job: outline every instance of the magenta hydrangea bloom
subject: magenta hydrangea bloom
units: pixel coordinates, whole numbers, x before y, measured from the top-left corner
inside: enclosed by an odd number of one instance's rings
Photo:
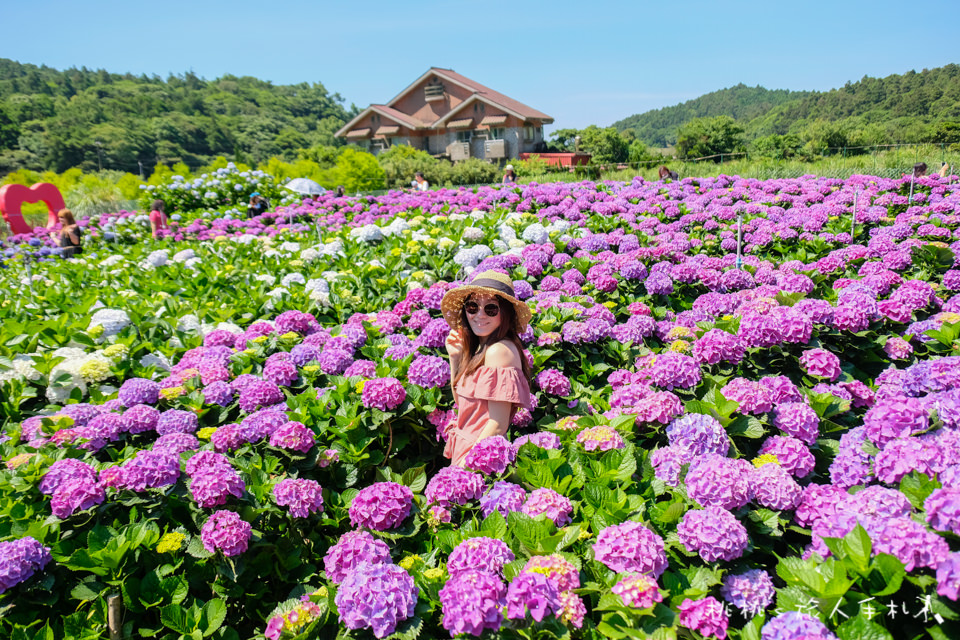
[[[731,604],[741,611],[745,617],[752,617],[758,615],[767,609],[774,600],[776,592],[772,579],[766,571],[759,569],[752,569],[740,574],[731,574],[724,577],[720,592],[725,601]]]
[[[745,354],[744,344],[739,337],[719,329],[710,329],[694,342],[691,351],[691,355],[698,363],[703,364],[715,365],[722,361],[737,364],[742,360]]]
[[[827,485],[811,484],[803,489],[800,502],[794,513],[794,519],[800,526],[809,527],[821,519],[833,515],[842,508],[848,495],[844,489],[836,485]]]
[[[802,442],[795,438],[787,436],[772,436],[766,439],[759,452],[761,455],[766,454],[773,455],[777,458],[779,465],[796,478],[804,478],[814,471],[815,459],[812,453]]]
[[[345,532],[335,544],[330,547],[324,557],[324,568],[328,579],[338,585],[355,568],[362,563],[391,563],[390,550],[387,544],[373,537],[369,532],[361,530]]]
[[[836,381],[841,372],[839,358],[831,352],[824,349],[817,348],[804,351],[800,358],[800,366],[810,375],[832,381]]]
[[[157,433],[162,436],[172,433],[194,433],[198,428],[199,423],[197,414],[190,411],[171,409],[160,414],[158,420],[156,427]]]
[[[537,383],[543,392],[549,395],[564,397],[569,396],[572,392],[571,382],[563,373],[556,369],[546,369],[537,375]]]
[[[740,405],[738,409],[741,413],[750,414],[760,414],[769,412],[773,407],[773,401],[770,391],[758,382],[740,378],[734,378],[721,389],[721,394],[727,399],[736,401]]]
[[[54,492],[51,499],[51,510],[57,518],[64,519],[69,517],[78,511],[86,510],[104,502],[106,498],[103,486],[98,482],[87,477],[75,477],[67,479],[60,484]]]
[[[66,481],[72,479],[83,479],[90,483],[97,483],[97,472],[94,467],[77,459],[66,458],[52,464],[41,480],[38,487],[42,494],[51,495]]]
[[[439,592],[443,615],[442,626],[449,631],[452,637],[465,633],[478,637],[487,629],[494,631],[499,630],[503,622],[503,611],[506,605],[506,586],[500,578],[489,573],[473,570],[450,578]]]
[[[548,615],[555,615],[561,613],[563,609],[560,599],[560,593],[555,582],[540,573],[521,572],[508,586],[506,598],[506,618],[511,619],[524,619],[528,613],[533,620],[540,622]]]
[[[513,445],[502,436],[492,436],[478,441],[470,450],[464,458],[464,463],[467,468],[489,475],[497,475],[503,473],[516,459],[516,450]]]
[[[960,488],[952,487],[946,487],[935,490],[929,495],[924,504],[924,508],[926,512],[925,519],[936,531],[951,532],[960,536]]]
[[[618,525],[613,525],[605,528],[598,533],[596,541],[593,545],[595,559],[616,573],[635,572],[649,575],[656,579],[668,568],[663,539],[639,522],[629,521]]]
[[[556,583],[558,590],[562,592],[580,588],[579,572],[574,565],[559,554],[550,554],[552,555],[534,556],[527,562],[522,571],[540,573]]]
[[[420,591],[411,576],[397,565],[382,563],[361,563],[348,574],[340,585],[335,598],[340,620],[348,629],[371,628],[376,638],[383,638],[394,633],[399,623],[413,616]]]
[[[695,387],[701,381],[701,374],[699,365],[693,357],[672,351],[668,351],[656,356],[648,370],[651,382],[658,387],[670,391],[676,388],[689,389]]]
[[[642,609],[647,609],[662,601],[663,597],[655,579],[642,574],[631,574],[621,579],[612,587],[611,591],[620,597],[626,606]]]
[[[140,404],[154,405],[159,400],[160,385],[150,380],[142,378],[132,378],[127,380],[122,384],[118,393],[118,398],[122,406],[129,407]]]
[[[361,400],[364,407],[378,409],[382,411],[390,411],[400,406],[406,398],[406,392],[402,384],[395,378],[387,377],[370,380],[365,383],[361,395]]]
[[[875,554],[886,553],[894,556],[904,563],[905,569],[909,572],[918,567],[934,569],[947,557],[950,551],[947,542],[940,536],[929,531],[922,525],[906,517],[888,519],[879,530],[871,533]]]
[[[445,358],[427,355],[415,358],[411,363],[407,372],[407,377],[410,383],[429,389],[442,387],[450,383],[450,364]]]
[[[239,405],[241,410],[247,413],[251,413],[259,409],[275,405],[284,401],[284,395],[278,386],[273,382],[266,380],[257,380],[252,382],[240,390]]]
[[[598,426],[582,430],[577,435],[577,442],[583,445],[586,451],[608,451],[614,449],[621,449],[625,447],[625,443],[622,437],[614,428],[607,425],[598,425]]]
[[[495,511],[506,517],[508,513],[521,510],[526,499],[527,493],[521,486],[505,481],[497,481],[480,499],[480,504],[483,515],[487,517]]]
[[[302,453],[306,453],[312,448],[315,443],[315,437],[313,432],[300,422],[290,421],[285,424],[274,431],[270,438],[269,443],[272,446]]]
[[[515,560],[515,555],[503,540],[480,536],[466,539],[455,547],[451,552],[447,564],[447,570],[450,575],[454,576],[471,571],[477,570],[496,575],[500,574],[504,565]]]
[[[686,477],[687,490],[689,497],[704,507],[715,505],[727,509],[736,509],[750,502],[750,479],[753,469],[752,465],[745,460],[728,458],[715,454],[707,454],[692,461]]]
[[[891,439],[907,437],[925,431],[928,425],[929,417],[928,409],[916,398],[901,398],[879,401],[865,413],[863,422],[866,430],[866,437],[882,449]]]
[[[534,517],[544,514],[559,527],[569,524],[572,520],[573,506],[572,502],[564,496],[551,489],[541,487],[533,491],[528,497],[522,508],[522,512]]]
[[[481,475],[459,467],[445,467],[435,474],[426,487],[424,495],[428,503],[448,507],[452,505],[465,505],[468,501],[480,498],[486,488]]]
[[[667,437],[670,445],[684,447],[694,456],[700,456],[710,454],[726,455],[729,449],[729,439],[724,429],[718,420],[711,416],[697,413],[688,413],[671,421],[666,430]]]
[[[201,532],[201,540],[204,547],[208,552],[213,553],[220,549],[227,558],[239,555],[246,551],[252,534],[252,529],[250,524],[242,519],[237,513],[225,510],[220,510],[213,513],[202,527]]]
[[[142,433],[156,429],[160,416],[160,411],[153,407],[143,404],[139,404],[131,407],[122,413],[122,417],[124,426],[124,430],[132,434]]]
[[[836,638],[820,620],[808,614],[796,611],[787,611],[771,619],[765,623],[761,630],[761,640],[803,640],[807,639],[822,640],[835,640]]]
[[[199,506],[207,508],[226,504],[228,496],[242,497],[245,485],[242,479],[232,467],[215,465],[201,468],[191,476],[190,490],[193,497]]]
[[[689,552],[697,552],[705,562],[714,562],[718,560],[730,561],[741,557],[749,543],[748,534],[742,523],[728,511],[717,506],[710,506],[702,510],[690,510],[685,513],[677,529],[679,540]]]
[[[947,557],[938,564],[936,571],[936,577],[938,584],[937,589],[937,593],[956,602],[960,596],[960,552],[954,552],[947,555]],[[0,578],[0,583],[2,583],[2,578]]]
[[[557,450],[561,448],[561,442],[559,436],[550,432],[535,432],[537,433],[527,434],[516,438],[513,443],[514,449],[518,452],[523,445],[528,442],[542,449],[553,449]]]
[[[695,631],[706,638],[715,637],[722,640],[726,638],[726,633],[728,625],[728,619],[722,604],[711,595],[699,600],[685,599],[678,608],[679,612],[679,625]]]
[[[773,425],[788,435],[793,437],[808,445],[814,444],[819,434],[819,417],[814,409],[802,402],[789,402],[778,405],[774,411],[773,418]]]
[[[230,423],[217,428],[211,437],[211,441],[216,452],[221,453],[236,450],[246,443],[243,429],[237,423]]]
[[[176,483],[181,473],[179,455],[169,451],[141,450],[136,453],[133,459],[129,460],[120,467],[113,468],[112,481],[108,481],[104,476],[107,470],[102,471],[101,478],[104,486],[141,492],[149,488],[158,488]]]
[[[36,573],[43,570],[52,559],[50,549],[32,537],[27,536],[16,540],[0,542],[0,594],[29,579]]]
[[[793,510],[799,503],[803,491],[787,470],[774,463],[768,463],[754,469],[750,476],[750,487],[753,501],[762,506],[774,510]]]
[[[273,494],[278,506],[287,506],[292,517],[305,518],[314,513],[319,513],[323,511],[322,487],[318,482],[307,479],[299,478],[295,479],[285,479],[276,484],[273,489]]]
[[[409,487],[391,482],[379,482],[366,487],[359,492],[350,505],[349,512],[351,524],[356,527],[364,527],[375,530],[384,531],[398,527],[410,515],[413,499],[413,492]]]

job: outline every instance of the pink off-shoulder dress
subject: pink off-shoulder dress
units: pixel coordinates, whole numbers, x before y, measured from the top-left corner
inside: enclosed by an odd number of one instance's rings
[[[512,367],[493,367],[481,366],[473,373],[460,381],[456,388],[457,413],[456,424],[451,428],[444,451],[444,456],[451,459],[451,464],[458,464],[477,441],[489,417],[488,401],[510,402],[514,405],[513,412],[519,407],[531,409],[529,384],[520,370]]]

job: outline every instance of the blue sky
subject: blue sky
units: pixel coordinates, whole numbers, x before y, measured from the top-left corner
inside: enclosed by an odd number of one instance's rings
[[[956,0],[917,2],[810,0],[801,3],[761,2],[566,2],[387,2],[313,2],[297,0],[278,2],[164,0],[140,3],[107,1],[35,0],[8,4],[3,10],[4,32],[0,38],[0,57],[62,69],[73,66],[166,76],[190,70],[208,80],[227,74],[255,76],[279,84],[318,82],[360,107],[388,100],[433,65],[450,68],[555,117],[557,127],[605,126],[632,114],[679,103],[738,83],[796,90],[827,90],[867,76],[879,77],[960,62],[956,31],[960,5]],[[48,27],[29,27],[42,19]]]

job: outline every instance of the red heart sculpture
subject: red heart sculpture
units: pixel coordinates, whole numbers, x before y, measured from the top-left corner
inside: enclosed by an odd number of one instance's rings
[[[30,233],[33,231],[23,218],[21,210],[23,202],[32,203],[43,202],[48,206],[49,214],[47,228],[51,228],[58,223],[57,213],[65,207],[64,199],[58,188],[54,185],[49,183],[38,183],[28,187],[18,184],[10,184],[0,187],[0,212],[14,234]]]

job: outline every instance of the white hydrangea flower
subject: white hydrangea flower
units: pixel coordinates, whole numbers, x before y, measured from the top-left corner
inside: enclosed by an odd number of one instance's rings
[[[290,293],[288,289],[281,287],[277,287],[266,293],[270,298],[277,299]]]
[[[171,371],[171,364],[165,355],[158,353],[156,354],[148,354],[142,357],[139,362],[139,365],[143,367],[154,367],[166,371]]]
[[[290,253],[296,253],[301,251],[301,247],[300,243],[296,242],[284,242],[279,246],[279,250]]]
[[[410,227],[406,220],[399,217],[395,217],[388,226],[384,227],[382,230],[383,235],[388,236],[397,235],[410,228]]]
[[[20,380],[36,381],[43,376],[33,366],[33,359],[26,355],[21,354],[14,357],[11,363],[10,369],[0,371],[0,383],[15,379]]]
[[[268,286],[272,286],[276,281],[276,277],[270,274],[258,274],[254,276],[254,279],[260,282],[265,282]]]
[[[131,324],[129,317],[125,311],[121,310],[104,308],[97,311],[91,319],[87,331],[96,326],[102,326],[104,330],[101,338],[111,337],[117,334],[123,329]]]
[[[499,254],[506,252],[509,248],[508,244],[501,240],[498,239],[493,241],[492,245],[495,252]]]
[[[517,238],[516,231],[511,227],[505,224],[498,225],[499,238],[502,242],[507,243]]]
[[[385,268],[385,265],[379,260],[377,259],[373,259],[368,262],[368,265],[371,267]]]
[[[320,273],[322,277],[329,282],[337,279],[341,276],[340,272],[329,270]]]
[[[164,249],[151,252],[145,260],[149,264],[154,267],[164,266],[169,261],[169,255],[168,251]]]
[[[243,329],[234,323],[226,322],[221,322],[216,325],[215,330],[227,331],[236,335],[242,334],[244,332]]]
[[[200,331],[200,322],[197,316],[193,314],[186,314],[178,320],[177,329],[179,331],[185,332],[196,331]]]
[[[125,260],[122,256],[114,254],[108,257],[99,263],[101,267],[107,268],[115,266],[125,261]]]
[[[324,245],[321,250],[321,254],[330,256],[343,255],[344,253],[344,243],[338,238]]]
[[[442,250],[450,247],[456,244],[453,240],[447,237],[442,237],[438,242],[438,248]]]
[[[192,249],[186,249],[176,253],[172,258],[172,261],[180,263],[188,262],[187,261],[196,257],[196,252]]]
[[[289,273],[281,278],[281,285],[284,287],[288,287],[294,283],[301,284],[305,284],[306,280],[302,274],[298,273]]]
[[[469,215],[470,218],[476,221],[483,220],[486,216],[486,212],[478,210],[473,210]]]
[[[430,235],[421,231],[417,230],[412,233],[411,238],[413,241],[422,242],[431,238]]]
[[[202,264],[202,258],[197,257],[187,260],[184,264],[185,267],[190,269],[196,271],[198,267],[198,265]]]
[[[305,290],[312,294],[316,292],[325,294],[329,293],[330,285],[325,279],[309,279],[304,286]]]
[[[526,228],[523,232],[522,237],[526,242],[538,244],[544,244],[549,242],[549,232],[541,223],[533,223]]]
[[[447,216],[447,220],[454,221],[462,221],[467,219],[466,215],[458,213],[452,213]],[[444,218],[440,217],[441,221]]]
[[[525,242],[519,239],[515,239],[507,243],[509,247],[518,249],[522,248],[527,245]]]
[[[304,250],[300,254],[300,259],[306,262],[310,262],[318,258],[321,254],[317,249],[313,248],[309,248]]]
[[[331,305],[329,293],[317,290],[311,290],[308,296],[311,300],[321,305],[322,306],[327,307]]]
[[[380,241],[385,237],[381,228],[373,224],[368,224],[361,227],[351,229],[349,234],[350,238],[366,242]]]
[[[281,253],[275,249],[271,248],[266,251],[263,255],[267,258],[271,258],[278,257]]]
[[[486,245],[479,244],[460,249],[453,258],[454,262],[459,265],[466,268],[472,268],[485,258],[493,255],[493,251]]]
[[[245,234],[241,235],[232,237],[232,241],[239,244],[248,245],[257,240],[257,236],[250,234]]]
[[[462,236],[462,240],[473,242],[477,242],[482,240],[485,235],[482,229],[475,227],[469,227],[464,230]]]
[[[569,230],[572,226],[570,222],[566,220],[561,219],[555,221],[548,226],[547,229],[549,233],[564,233]]]

